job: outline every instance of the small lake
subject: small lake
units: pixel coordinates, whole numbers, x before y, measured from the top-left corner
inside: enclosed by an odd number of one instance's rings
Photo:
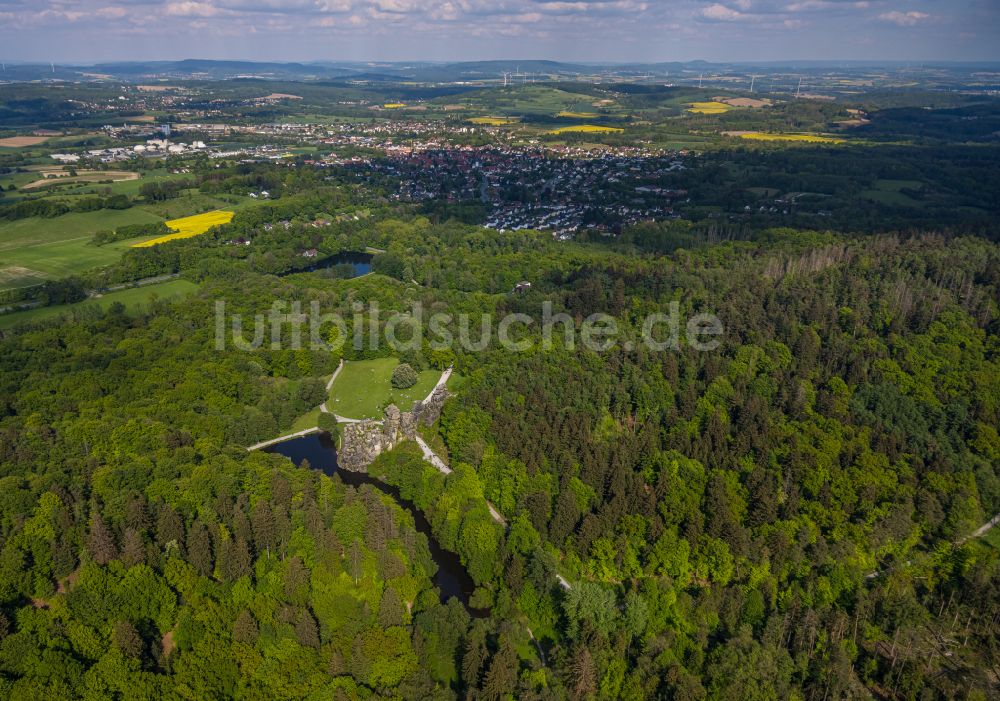
[[[371,273],[372,267],[373,254],[358,252],[342,252],[315,262],[308,267],[295,272],[312,272],[322,270],[330,270],[336,277],[346,279],[358,277]]]
[[[307,459],[312,469],[319,470],[329,476],[337,475],[345,484],[357,487],[366,484],[390,496],[413,517],[416,530],[426,536],[430,553],[438,568],[431,582],[439,589],[442,603],[456,596],[473,617],[486,617],[489,611],[469,607],[469,600],[475,588],[474,583],[457,555],[441,548],[434,536],[429,523],[422,513],[412,502],[401,498],[398,489],[367,474],[338,469],[335,444],[327,433],[317,433],[296,438],[264,448],[264,452],[284,455],[298,466]]]

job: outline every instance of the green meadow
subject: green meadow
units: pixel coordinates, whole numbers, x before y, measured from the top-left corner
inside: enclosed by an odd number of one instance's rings
[[[122,210],[102,210],[93,212],[71,213],[52,218],[33,217],[3,223],[0,228],[0,290],[34,285],[46,280],[78,274],[89,269],[114,263],[134,241],[123,241],[99,247],[91,244],[92,234],[103,229],[113,229],[125,225],[159,222],[161,218],[141,208]]]
[[[413,387],[403,390],[392,388],[390,381],[392,371],[400,362],[395,358],[381,358],[370,360],[346,362],[332,387],[327,407],[331,412],[343,417],[356,419],[381,418],[383,408],[393,402],[403,411],[409,410],[414,402],[424,399],[433,389],[441,374],[438,370],[427,370],[418,374],[418,381]]]
[[[166,282],[125,289],[112,292],[74,304],[45,307],[0,315],[0,330],[12,328],[22,323],[37,322],[72,315],[94,309],[106,311],[115,303],[123,304],[127,313],[137,313],[143,311],[155,300],[176,299],[193,293],[198,287],[195,283],[185,280],[172,280]]]

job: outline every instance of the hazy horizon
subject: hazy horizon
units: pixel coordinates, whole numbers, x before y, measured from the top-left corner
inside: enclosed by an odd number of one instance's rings
[[[195,55],[207,60],[306,61],[419,61],[510,60],[509,56],[545,56],[547,60],[600,63],[645,63],[699,60],[712,62],[879,61],[992,61],[998,58],[995,39],[1000,33],[1000,9],[991,0],[960,0],[946,5],[934,0],[688,0],[669,4],[631,0],[447,0],[431,2],[416,0],[173,0],[168,2],[84,0],[0,0],[0,38],[8,61],[85,64],[132,60],[178,60]]]
[[[600,67],[667,64],[696,64],[750,66],[754,65],[784,67],[821,66],[843,66],[974,65],[1000,64],[1000,58],[966,59],[905,58],[891,59],[861,59],[845,58],[811,59],[791,58],[772,60],[739,59],[715,60],[696,57],[650,61],[624,59],[600,61],[574,60],[544,57],[519,57],[432,59],[415,57],[394,59],[280,58],[265,59],[257,57],[234,56],[221,58],[190,55],[182,55],[175,57],[124,58],[105,60],[49,61],[13,58],[3,59],[6,66],[46,66],[53,62],[56,66],[86,66],[143,63],[218,62],[302,65],[384,65],[403,66],[407,64],[422,65],[447,65],[467,63],[546,63]]]

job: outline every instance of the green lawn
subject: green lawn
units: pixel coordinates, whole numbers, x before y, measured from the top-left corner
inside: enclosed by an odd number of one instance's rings
[[[72,213],[52,218],[33,217],[0,224],[0,289],[8,289],[36,284],[44,280],[77,274],[89,269],[114,263],[134,241],[122,241],[100,247],[90,244],[93,233],[103,229],[112,229],[126,224],[153,223],[162,220],[155,215],[137,208],[122,210],[104,210],[82,213]]]
[[[394,389],[390,383],[391,374],[399,361],[395,357],[371,360],[347,362],[331,388],[331,394],[327,406],[330,411],[342,417],[358,419],[382,417],[384,407],[394,402],[403,412],[411,409],[414,402],[423,399],[431,392],[441,373],[435,370],[430,370],[419,373],[417,385],[405,390]]]
[[[293,433],[317,427],[320,411],[319,407],[316,408],[297,418],[293,423],[289,432]]]
[[[99,298],[88,299],[77,304],[52,306],[0,315],[0,329],[9,329],[21,323],[39,321],[56,318],[80,310],[95,308],[106,310],[114,303],[119,302],[125,305],[127,312],[135,313],[146,308],[153,299],[173,299],[188,295],[197,289],[197,284],[184,280],[173,280],[165,282],[107,293]]]

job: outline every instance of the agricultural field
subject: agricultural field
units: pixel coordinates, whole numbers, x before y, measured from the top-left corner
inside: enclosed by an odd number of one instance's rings
[[[20,189],[25,190],[54,186],[83,183],[96,183],[104,181],[116,182],[138,180],[140,176],[139,172],[127,171],[113,171],[87,170],[77,171],[77,175],[71,175],[70,171],[59,168],[40,171],[42,177],[31,182],[24,184]]]
[[[575,125],[559,128],[551,131],[552,134],[579,133],[623,133],[625,130],[621,128],[605,126],[591,125]]]
[[[476,125],[493,126],[500,126],[514,124],[520,121],[516,118],[498,117],[486,116],[488,117],[474,117],[467,120],[471,123]]]
[[[753,141],[774,142],[798,142],[807,143],[840,144],[846,143],[846,139],[819,134],[807,133],[778,133],[756,132],[724,132],[723,135],[728,136],[735,136],[744,139]]]
[[[707,102],[692,102],[686,111],[692,113],[709,115],[722,114],[727,112],[734,108],[730,105],[722,102],[714,101]]]
[[[212,227],[228,223],[232,220],[235,212],[219,210],[167,221],[165,225],[176,233],[133,244],[132,247],[137,248],[149,247],[175,240],[189,238],[200,235],[208,231]]]
[[[131,224],[150,224],[158,222],[162,218],[136,207],[124,210],[105,210],[81,213],[71,213],[52,218],[32,217],[4,223],[0,228],[0,290],[30,286],[46,280],[78,274],[87,270],[116,262],[133,241],[122,241],[100,246],[93,245],[92,237],[95,232]]]
[[[185,280],[172,280],[165,282],[115,291],[74,304],[43,307],[0,315],[0,330],[9,329],[23,323],[47,320],[89,309],[101,309],[106,311],[115,303],[123,304],[127,313],[137,313],[143,311],[153,300],[173,300],[192,294],[198,287],[195,283]]]
[[[41,136],[14,136],[10,137],[0,138],[0,147],[9,148],[20,148],[39,145],[47,141],[51,137]]]
[[[560,118],[581,119],[597,119],[600,115],[595,112],[584,112],[562,111],[555,115]]]
[[[403,390],[392,388],[390,381],[392,371],[400,362],[395,358],[382,358],[370,360],[347,362],[332,386],[327,406],[330,411],[342,417],[355,419],[381,418],[384,407],[393,402],[402,410],[409,410],[414,402],[425,398],[433,389],[441,373],[435,370],[429,370],[419,373],[417,382],[413,387]]]

